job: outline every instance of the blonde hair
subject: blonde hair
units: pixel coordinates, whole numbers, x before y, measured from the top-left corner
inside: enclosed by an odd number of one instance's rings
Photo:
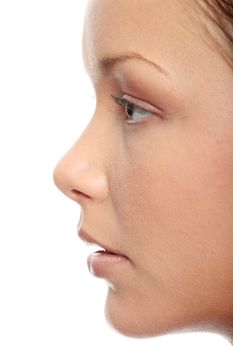
[[[203,28],[205,33],[211,42],[218,51],[226,61],[231,67],[233,70],[233,0],[194,0],[203,14],[206,20],[202,22]]]

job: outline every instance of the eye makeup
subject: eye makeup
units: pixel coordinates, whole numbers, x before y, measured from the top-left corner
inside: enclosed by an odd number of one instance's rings
[[[139,105],[146,110],[149,105],[155,106],[157,113],[163,113],[167,115],[176,113],[178,109],[183,108],[186,103],[188,91],[187,89],[183,90],[184,86],[181,86],[182,80],[174,81],[174,79],[169,80],[162,78],[146,67],[137,64],[133,62],[129,64],[125,64],[121,66],[121,69],[114,73],[113,80],[122,92],[126,92],[131,96],[140,96],[139,100],[141,100],[143,105]],[[130,98],[130,102],[137,103]],[[150,101],[150,104],[144,101]]]
[[[159,112],[156,108],[149,104],[142,101],[137,100],[134,98],[130,96],[128,98],[124,98],[111,95],[112,99],[113,98],[114,102],[124,107],[126,118],[127,123],[139,123],[144,122],[148,119],[156,116]],[[135,103],[133,103],[137,101],[139,102]]]

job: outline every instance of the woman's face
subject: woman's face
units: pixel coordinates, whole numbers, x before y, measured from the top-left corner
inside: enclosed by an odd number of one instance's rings
[[[94,239],[121,252],[129,258],[129,264],[117,273],[110,273],[106,278],[109,287],[106,303],[106,318],[114,328],[125,335],[136,337],[160,335],[170,332],[200,330],[215,331],[228,329],[233,326],[233,121],[233,74],[225,61],[208,42],[201,27],[201,15],[195,8],[195,1],[145,0],[90,0],[87,8],[83,36],[83,53],[84,61],[95,88],[97,103],[93,117],[77,141],[56,166],[54,173],[54,182],[63,192],[82,206],[82,227]],[[124,107],[114,102],[110,95],[124,97],[150,113],[135,109],[131,114],[134,121],[140,116],[140,121],[131,124]],[[154,63],[153,65],[138,58],[115,60],[104,59],[122,55],[143,56]]]

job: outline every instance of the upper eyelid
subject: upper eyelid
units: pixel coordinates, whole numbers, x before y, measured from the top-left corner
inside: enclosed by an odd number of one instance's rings
[[[140,109],[141,110],[153,113],[156,113],[159,117],[159,115],[162,116],[163,109],[162,111],[162,109],[157,107],[157,106],[152,105],[147,102],[143,100],[141,100],[137,104],[136,100],[135,102],[131,101],[126,98],[116,97],[112,95],[111,95],[115,102],[121,105],[126,106],[130,105],[130,104]],[[129,96],[129,98],[133,98],[134,100],[139,99],[133,96]],[[141,101],[142,104],[146,104],[146,106],[139,105]],[[127,95],[126,93],[125,95]]]
[[[111,96],[114,100],[117,103],[121,105],[126,106],[130,104],[135,106],[143,110],[144,110],[144,108],[135,103],[128,100],[126,98],[116,97],[112,95]]]
[[[124,105],[130,102],[127,100],[127,99],[111,95],[111,96],[114,100],[116,102],[119,104]]]
[[[115,96],[111,95],[112,98],[116,103],[121,104],[122,104],[122,98]]]

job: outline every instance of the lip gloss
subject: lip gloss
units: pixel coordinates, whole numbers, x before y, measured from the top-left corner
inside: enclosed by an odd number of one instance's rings
[[[94,276],[99,277],[106,277],[111,276],[115,273],[119,272],[125,267],[129,264],[129,260],[127,257],[120,255],[115,254],[105,251],[98,251],[93,253],[88,257],[87,262],[89,270]]]

